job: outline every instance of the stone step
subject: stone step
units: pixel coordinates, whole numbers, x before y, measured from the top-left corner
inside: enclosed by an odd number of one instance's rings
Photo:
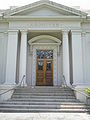
[[[51,99],[56,98],[75,98],[76,100],[76,97],[72,95],[68,95],[64,96],[66,95],[59,95],[61,96],[56,95],[58,96],[54,95],[56,96],[50,95],[13,95],[12,98],[41,98],[39,97],[44,98],[53,98]]]
[[[38,109],[40,108],[34,109],[29,108],[31,109],[22,108],[24,109],[16,108],[0,108],[0,112],[25,112],[23,113],[28,112],[35,112],[33,113],[38,112],[62,112],[75,113],[75,112],[78,113],[90,112],[90,109]]]
[[[26,94],[24,93],[42,93],[40,94],[46,93],[51,94],[55,94],[58,93],[56,94],[61,93],[68,93],[66,94],[71,93],[73,94],[73,91],[47,91],[49,90],[45,91],[23,91],[25,90],[21,91],[23,90],[19,90],[14,92],[15,93],[20,93],[18,94],[22,93]]]
[[[26,109],[31,108],[32,110],[32,108],[36,109],[40,108],[38,109],[42,108],[49,109],[53,108],[56,109],[63,109],[61,108],[66,109],[73,109],[71,108],[76,109],[90,109],[90,106],[80,105],[73,105],[75,106],[71,105],[22,105],[8,104],[4,105],[6,104],[0,104],[0,109],[1,107],[4,108],[28,108]]]
[[[16,98],[20,98],[21,100],[21,98],[30,99],[75,99],[75,96],[25,96],[21,95],[23,96],[18,95],[18,96],[13,95],[12,98],[13,99],[14,98],[18,99]]]
[[[15,91],[31,91],[29,92],[34,91],[38,92],[36,91],[41,92],[39,91],[47,92],[45,91],[49,92],[50,90],[50,92],[55,91],[53,92],[57,91],[55,92],[60,91],[58,92],[63,91],[74,91],[72,89],[68,88],[58,88],[50,87],[52,88],[44,87],[36,87],[38,88],[25,87],[24,88],[22,87],[20,88],[16,88]]]
[[[33,95],[38,96],[36,95],[41,96],[71,96],[75,94],[73,93],[19,93],[15,92],[14,95],[18,95],[31,96],[35,96]]]
[[[51,92],[53,93],[48,92],[50,93],[44,92],[45,93],[41,92],[14,92],[13,95],[39,95],[40,96],[41,95],[46,96],[44,95],[52,96],[59,95],[57,96],[61,95],[59,96],[64,95],[62,96],[67,95],[71,95],[75,96],[76,95],[72,92]]]
[[[35,103],[35,101],[40,102],[38,101],[45,102],[43,101],[49,102],[47,101],[54,102],[56,101],[57,102],[77,102],[79,100],[73,99],[49,99],[51,98],[47,99],[48,98],[44,99],[43,98],[41,99],[42,98],[37,99],[33,98],[27,98],[29,99],[25,98],[13,98],[10,100],[15,101],[32,101],[30,102],[34,101]]]
[[[42,90],[47,89],[55,89],[53,90],[62,89],[72,89],[68,87],[61,87],[55,86],[57,87],[53,86],[33,86],[35,87],[27,86],[21,87],[23,86],[15,88],[16,89],[35,89],[33,90],[38,89],[44,89]]]
[[[26,101],[3,101],[5,102],[1,102],[0,104],[11,104],[20,105],[18,104],[23,105],[84,105],[85,107],[85,104],[80,102],[55,102],[57,101],[53,102],[49,102],[51,101],[45,102],[47,101],[42,102],[38,101],[40,102],[35,101],[35,102],[28,101],[30,102]]]
[[[74,94],[73,90],[69,89],[71,88],[65,87],[67,88],[61,87],[40,87],[42,86],[38,87],[32,88],[28,86],[29,87],[24,87],[16,88],[16,89],[13,94],[11,99],[10,99],[6,101],[1,102],[0,105],[0,112],[84,112],[88,111],[89,113],[90,109],[90,106],[86,106],[83,102],[82,104],[79,100],[77,100]]]
[[[69,90],[73,90],[70,88],[46,88],[48,87],[42,88],[26,88],[20,87],[22,88],[17,88],[14,90],[44,90],[42,91],[48,90],[52,90],[56,91],[61,90],[66,90],[64,91]]]
[[[69,92],[50,92],[52,93],[47,92],[41,93],[43,92],[28,92],[30,93],[25,92],[27,93],[23,92],[18,93],[20,92],[14,92],[14,94],[19,95],[17,94],[23,95],[21,94],[34,95],[68,95],[66,94],[70,95],[74,95],[74,93],[72,92],[67,93]]]
[[[30,89],[26,89],[20,88],[22,89],[18,88],[20,89],[15,89],[16,91],[20,90],[24,91],[22,90],[29,91],[48,91],[46,90],[51,91],[74,91],[71,89],[33,89],[35,88]]]

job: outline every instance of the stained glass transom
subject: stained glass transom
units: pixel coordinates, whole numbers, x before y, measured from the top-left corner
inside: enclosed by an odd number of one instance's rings
[[[37,50],[37,58],[40,59],[53,59],[53,51],[51,50]]]

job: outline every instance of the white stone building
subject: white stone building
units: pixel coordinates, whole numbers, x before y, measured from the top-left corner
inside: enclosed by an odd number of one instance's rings
[[[4,85],[5,87],[3,88],[7,88],[7,86],[13,86],[17,84],[19,84],[25,74],[25,78],[24,78],[26,86],[47,85],[59,86],[62,85],[64,81],[69,86],[90,86],[90,16],[86,13],[76,9],[72,8],[46,0],[40,1],[31,4],[20,7],[10,9],[6,10],[0,12],[0,83],[1,89]]]

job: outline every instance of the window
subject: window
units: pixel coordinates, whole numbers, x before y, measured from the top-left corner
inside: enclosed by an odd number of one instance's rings
[[[53,51],[51,50],[37,50],[37,58],[40,59],[53,59]]]
[[[38,63],[38,70],[43,70],[43,63],[44,62],[40,61]]]

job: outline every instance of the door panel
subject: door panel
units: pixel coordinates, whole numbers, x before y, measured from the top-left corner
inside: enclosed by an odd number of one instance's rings
[[[52,74],[53,70],[53,61],[51,59],[50,61],[46,61],[46,85],[48,86],[53,85],[53,72]]]
[[[44,62],[42,61],[37,61],[37,65],[36,78],[37,80],[36,85],[43,85],[44,75]]]
[[[49,86],[53,85],[53,52],[51,50],[45,51],[47,50],[38,50],[37,53],[37,59],[36,74],[36,85],[46,86],[44,85]]]

